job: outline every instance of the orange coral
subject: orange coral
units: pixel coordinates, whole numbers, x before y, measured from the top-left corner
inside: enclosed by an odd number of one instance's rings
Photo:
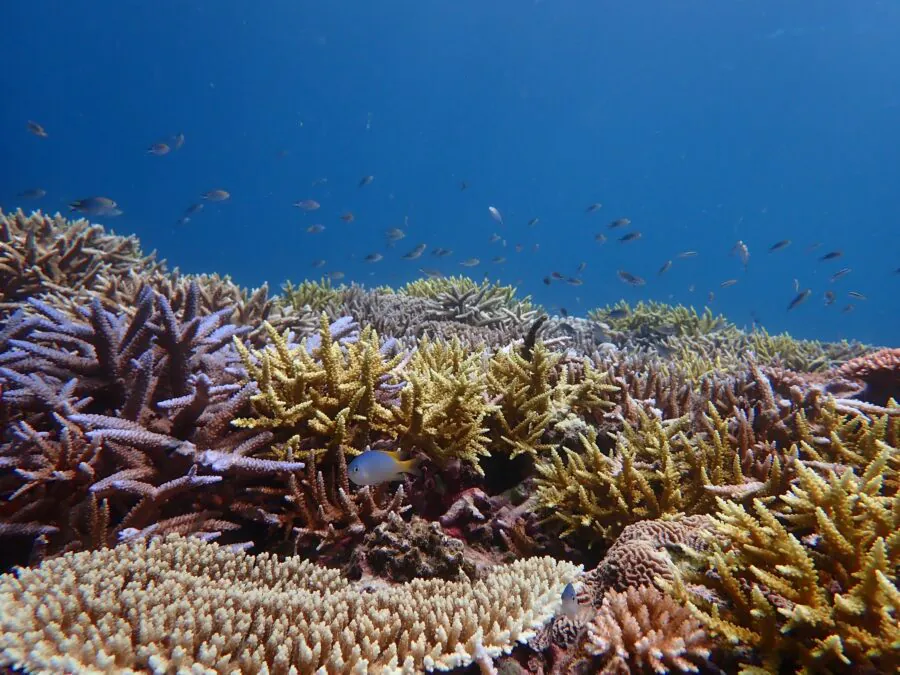
[[[643,586],[622,592],[611,590],[606,593],[601,606],[588,628],[586,650],[589,654],[605,657],[602,673],[657,672],[698,672],[698,664],[706,660],[711,652],[711,641],[698,620],[694,618],[689,610],[654,586]]]

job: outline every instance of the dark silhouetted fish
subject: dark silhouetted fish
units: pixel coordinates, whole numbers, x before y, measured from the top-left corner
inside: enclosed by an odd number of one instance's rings
[[[47,193],[45,189],[39,188],[31,188],[18,193],[17,197],[25,199],[39,199],[43,198]]]
[[[634,286],[641,286],[645,285],[646,281],[641,277],[632,274],[624,270],[618,270],[617,273],[619,279],[628,284]]]
[[[827,253],[819,258],[820,261],[828,261],[837,259],[842,258],[843,252],[839,250],[835,250]]]
[[[619,238],[618,241],[623,243],[637,240],[642,237],[642,233],[638,231],[634,231],[626,234]]]
[[[630,219],[626,218],[620,218],[611,222],[608,227],[611,229],[627,226],[631,224]]]
[[[846,267],[839,270],[833,274],[830,278],[830,282],[834,282],[846,275],[850,273],[853,269]]]
[[[372,175],[367,175],[362,178],[358,183],[358,187],[363,187],[369,184],[374,180],[374,176]]]
[[[673,261],[671,260],[667,260],[661,267],[658,272],[658,275],[662,275],[666,273],[672,266],[673,265]]]
[[[28,131],[34,135],[39,137],[44,138],[48,137],[48,134],[42,125],[34,121],[29,120],[27,123],[27,127]]]
[[[213,202],[220,202],[228,200],[231,196],[229,192],[223,189],[213,189],[203,194],[202,197],[207,200]]]
[[[788,311],[792,310],[807,300],[812,293],[811,289],[807,288],[800,292],[790,303],[787,308]]]
[[[602,203],[594,203],[590,205],[585,209],[585,213],[589,213],[587,214],[593,213],[597,211],[602,208]]]
[[[787,247],[791,244],[791,240],[787,239],[778,241],[769,248],[769,252],[775,252],[783,249]]]

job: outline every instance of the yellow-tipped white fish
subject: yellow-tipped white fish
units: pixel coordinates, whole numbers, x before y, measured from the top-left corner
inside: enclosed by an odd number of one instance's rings
[[[417,467],[419,459],[402,460],[397,452],[374,450],[367,450],[352,460],[348,467],[348,474],[351,481],[358,486],[377,485],[382,483],[403,480],[403,474],[410,474],[418,477],[421,473]]]

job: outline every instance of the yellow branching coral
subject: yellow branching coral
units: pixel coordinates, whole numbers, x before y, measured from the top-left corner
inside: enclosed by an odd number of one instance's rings
[[[802,672],[857,672],[864,668],[880,672],[896,672],[900,665],[900,600],[897,575],[900,568],[900,495],[886,491],[882,473],[900,451],[880,442],[880,453],[861,467],[844,466],[841,470],[816,470],[795,459],[797,479],[791,489],[771,508],[756,498],[751,513],[735,502],[720,501],[715,525],[721,544],[713,542],[709,573],[689,575],[689,580],[707,586],[725,605],[711,600],[709,593],[691,596],[680,582],[675,588],[712,632],[737,645],[751,648],[758,661],[746,666],[746,672],[782,672],[785,667]]]
[[[266,329],[272,345],[260,350],[250,350],[236,338],[235,343],[250,379],[257,383],[259,390],[251,399],[256,416],[234,419],[231,424],[244,428],[264,428],[285,432],[286,439],[280,450],[308,450],[311,442],[324,449],[340,449],[351,455],[358,454],[375,431],[392,438],[396,432],[394,409],[379,397],[379,386],[396,379],[393,372],[403,360],[403,356],[386,357],[381,352],[377,334],[369,328],[362,331],[358,341],[343,345],[332,339],[327,318],[322,314],[318,346],[309,351],[305,342],[300,347],[289,347],[286,338],[266,324]]]
[[[578,534],[610,544],[627,525],[643,520],[674,517],[679,514],[701,514],[714,512],[716,495],[743,497],[776,494],[787,488],[781,461],[777,454],[767,455],[766,461],[754,462],[752,453],[742,451],[741,439],[733,439],[728,433],[728,422],[710,405],[708,416],[703,416],[705,433],[692,433],[690,415],[664,421],[638,408],[636,426],[627,425],[615,437],[615,450],[609,455],[598,446],[596,431],[581,435],[582,451],[552,449],[549,459],[538,462],[537,492],[539,503],[563,528],[563,536]]]
[[[552,445],[545,443],[542,438],[554,419],[554,396],[559,396],[562,392],[551,385],[560,356],[549,351],[542,343],[537,343],[532,351],[530,359],[511,349],[494,355],[491,359],[487,376],[491,393],[499,397],[494,420],[498,427],[499,435],[513,457],[523,453],[534,454],[552,449]]]
[[[455,457],[468,462],[480,472],[479,457],[488,455],[485,419],[494,407],[488,401],[486,376],[479,354],[469,353],[456,338],[452,342],[432,341],[425,337],[420,342],[404,373],[409,383],[402,391],[399,418],[402,430],[400,436],[402,445],[419,449],[440,465]]]
[[[284,295],[279,298],[279,304],[292,307],[295,311],[306,309],[317,312],[327,309],[330,305],[340,303],[346,287],[342,286],[334,287],[329,279],[323,279],[317,282],[305,280],[295,287],[289,280],[281,287]]]
[[[293,557],[281,562],[268,554],[256,557],[198,540],[171,537],[88,553],[67,554],[35,568],[0,576],[0,665],[38,672],[127,672],[300,673],[391,673],[445,670],[470,664],[480,656],[488,662],[532,637],[557,611],[563,586],[579,577],[580,567],[548,558],[533,558],[496,568],[480,581],[419,580],[369,593],[340,577],[339,573]]]

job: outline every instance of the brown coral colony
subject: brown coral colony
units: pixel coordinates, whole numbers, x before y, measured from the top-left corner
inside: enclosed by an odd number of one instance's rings
[[[510,287],[458,277],[424,279],[395,290],[308,281],[284,285],[280,295],[241,288],[226,277],[182,274],[96,224],[21,212],[0,215],[0,665],[18,672],[461,672],[608,673],[645,672],[897,672],[900,659],[900,350],[812,342],[738,328],[719,315],[655,303],[597,308],[586,318],[552,316]],[[347,467],[371,455],[413,469],[360,486]]]

